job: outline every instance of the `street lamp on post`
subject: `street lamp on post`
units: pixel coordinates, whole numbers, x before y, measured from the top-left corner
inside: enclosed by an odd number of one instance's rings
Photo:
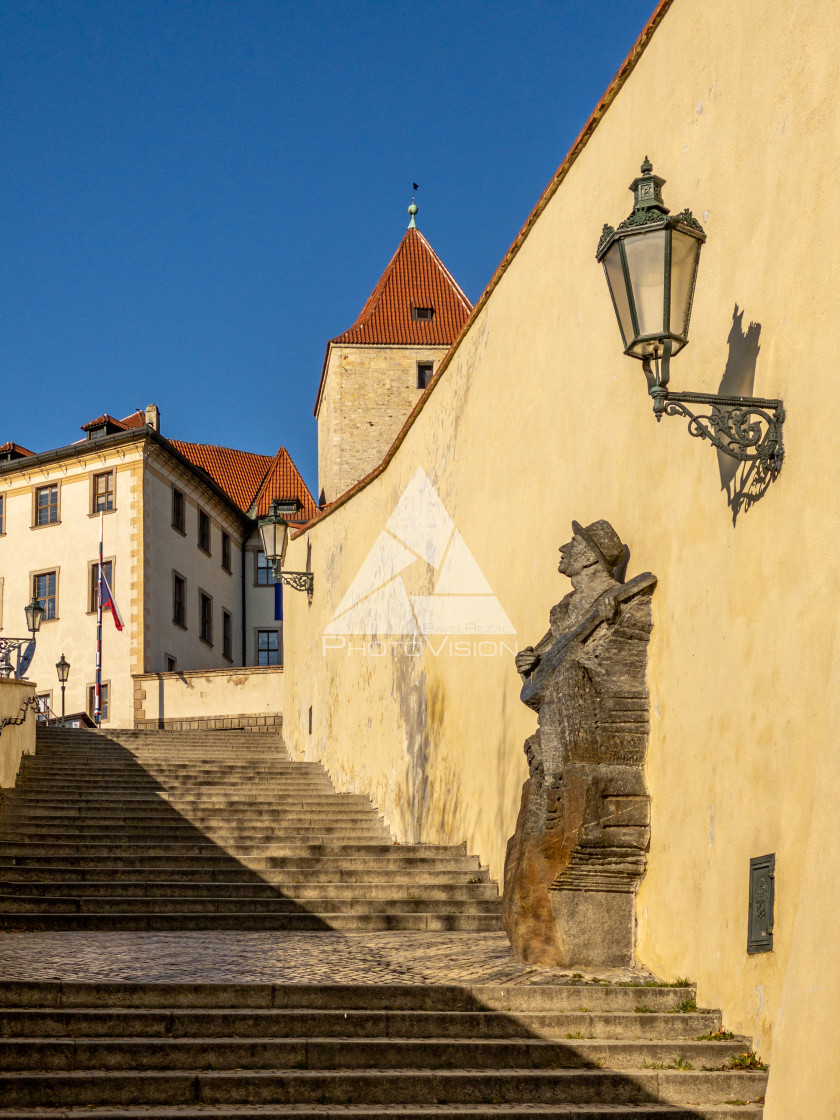
[[[61,723],[62,729],[65,725],[65,688],[69,675],[70,665],[65,658],[62,651],[60,660],[56,664],[56,668],[61,688],[62,699],[61,702]]]
[[[757,461],[775,474],[781,469],[783,457],[782,430],[784,411],[781,400],[669,391],[670,360],[688,344],[689,325],[701,249],[707,236],[688,208],[672,216],[661,198],[665,180],[655,174],[647,156],[630,188],[634,195],[634,211],[615,228],[605,223],[595,258],[603,264],[626,355],[641,359],[657,422],[664,415],[682,415],[688,418],[690,435],[709,440],[718,450],[740,461]],[[697,415],[687,405],[709,405],[710,415]]]
[[[287,517],[297,511],[298,505],[297,501],[286,501],[275,499],[272,503],[270,514],[257,521],[264,554],[267,561],[271,563],[274,577],[276,581],[287,585],[296,590],[307,592],[308,602],[312,603],[314,584],[314,576],[312,572],[282,572],[282,562],[288,538],[289,527]]]

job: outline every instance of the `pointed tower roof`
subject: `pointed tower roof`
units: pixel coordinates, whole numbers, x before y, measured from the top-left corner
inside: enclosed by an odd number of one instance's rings
[[[320,403],[331,345],[339,344],[361,345],[450,346],[458,336],[473,309],[471,303],[422,233],[415,227],[413,214],[412,221],[395,253],[352,326],[328,342],[315,410],[316,416]]]
[[[265,517],[270,511],[272,501],[277,498],[282,499],[297,498],[300,503],[298,514],[288,518],[292,523],[305,523],[318,516],[320,511],[285,447],[280,447],[262,484],[256,494],[250,511],[252,516],[258,518]]]

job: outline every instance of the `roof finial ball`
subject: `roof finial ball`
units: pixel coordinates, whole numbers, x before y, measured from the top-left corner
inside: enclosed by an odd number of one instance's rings
[[[418,207],[415,201],[413,200],[408,208],[408,212],[410,216],[410,221],[407,229],[417,229],[415,217],[418,212]]]

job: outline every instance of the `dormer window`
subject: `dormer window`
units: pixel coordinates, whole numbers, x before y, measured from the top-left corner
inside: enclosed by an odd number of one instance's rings
[[[12,442],[8,442],[0,446],[0,463],[16,460],[34,455],[31,451]]]
[[[120,421],[116,420],[107,413],[86,424],[81,426],[81,430],[86,431],[88,440],[99,438],[99,437],[112,435],[125,430],[125,425]]]
[[[433,321],[435,312],[433,307],[429,306],[417,306],[412,304],[411,308],[413,321],[422,322],[429,322]]]

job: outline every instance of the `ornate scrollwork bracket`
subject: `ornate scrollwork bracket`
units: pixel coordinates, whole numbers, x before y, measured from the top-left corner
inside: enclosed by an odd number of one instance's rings
[[[774,476],[781,470],[784,454],[782,435],[785,413],[782,400],[669,391],[670,340],[666,340],[661,361],[654,366],[649,359],[644,359],[643,366],[657,422],[665,415],[687,417],[689,434],[694,437],[707,440],[722,453],[741,462],[753,462]],[[706,414],[698,414],[690,405],[706,406]]]
[[[311,572],[283,572],[275,568],[274,575],[276,580],[291,587],[296,590],[306,592],[310,605],[312,601],[314,586],[314,574]]]
[[[782,431],[785,414],[781,400],[739,397],[724,397],[686,392],[666,394],[663,403],[663,413],[670,416],[682,415],[688,419],[688,431],[691,436],[709,440],[719,451],[742,462],[756,462],[776,475],[781,470],[784,454]],[[688,405],[706,405],[707,414],[698,414]]]

